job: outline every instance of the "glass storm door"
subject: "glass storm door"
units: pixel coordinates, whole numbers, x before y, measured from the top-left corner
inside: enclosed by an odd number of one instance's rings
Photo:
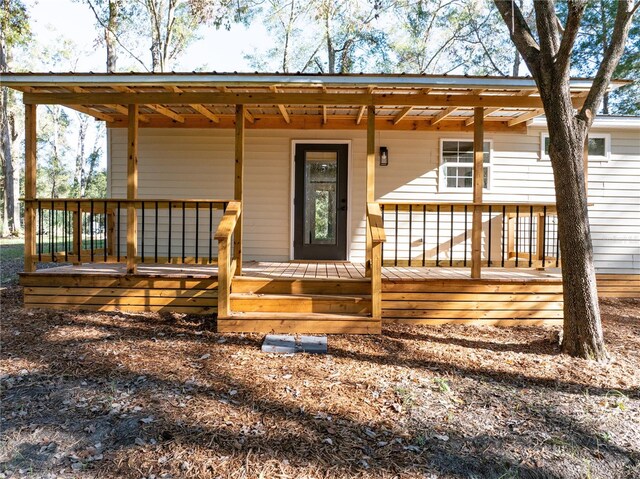
[[[294,258],[314,260],[346,260],[347,192],[347,163],[348,145],[318,144],[297,144],[295,157],[294,242]]]

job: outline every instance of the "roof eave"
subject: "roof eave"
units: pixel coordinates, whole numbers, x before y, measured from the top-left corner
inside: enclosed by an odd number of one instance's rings
[[[206,86],[278,85],[332,87],[365,86],[374,85],[381,87],[458,88],[513,89],[536,88],[535,80],[527,77],[493,77],[447,76],[373,74],[328,75],[286,74],[208,73],[111,73],[10,73],[0,75],[0,84],[11,87],[40,87],[54,84],[63,86],[96,85],[199,85]],[[593,81],[589,79],[572,79],[571,84],[572,89],[589,89]],[[629,80],[614,80],[610,83],[612,90],[628,84]]]

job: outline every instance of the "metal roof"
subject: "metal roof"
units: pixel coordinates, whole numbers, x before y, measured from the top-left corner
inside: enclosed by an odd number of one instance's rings
[[[542,106],[534,79],[527,77],[391,74],[313,74],[184,72],[176,73],[1,73],[0,84],[24,92],[24,103],[44,103],[64,105],[107,122],[111,126],[126,126],[127,104],[138,104],[143,126],[232,127],[235,120],[235,104],[242,103],[246,105],[246,117],[252,127],[279,128],[357,128],[365,126],[366,104],[376,105],[376,119],[382,122],[381,127],[400,129],[442,128],[445,124],[452,128],[472,128],[475,106],[485,107],[485,119],[495,127],[512,128],[543,114]],[[592,83],[591,79],[577,78],[571,80],[571,92],[576,106],[582,103]],[[609,87],[613,90],[630,82],[626,80],[614,80]]]
[[[406,87],[433,88],[459,87],[472,88],[494,88],[511,89],[536,88],[535,81],[530,77],[480,76],[456,75],[400,74],[331,74],[249,73],[183,72],[143,73],[133,72],[125,73],[25,72],[10,72],[0,75],[0,81],[7,86],[32,86],[56,84],[75,85],[120,85],[124,84],[147,85],[271,85],[275,84],[316,86],[366,86],[370,85]],[[585,78],[575,78],[570,81],[572,89],[590,88],[593,79]],[[612,80],[611,84],[615,89],[631,82],[630,80]]]

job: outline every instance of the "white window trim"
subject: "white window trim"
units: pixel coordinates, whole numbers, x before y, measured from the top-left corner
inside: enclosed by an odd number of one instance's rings
[[[611,152],[611,135],[608,133],[600,133],[592,132],[588,134],[588,138],[603,138],[605,141],[605,155],[589,155],[588,160],[590,161],[603,162],[607,162],[610,160]],[[544,161],[549,161],[550,157],[545,153],[545,141],[549,136],[548,132],[542,131],[540,137],[540,159]]]
[[[445,164],[443,161],[443,143],[446,141],[469,142],[473,142],[473,138],[450,138],[440,138],[439,149],[439,162],[438,185],[438,191],[448,193],[464,193],[473,191],[473,187],[447,187],[445,175]],[[489,162],[486,166],[488,170],[487,181],[487,188],[483,188],[483,192],[490,192],[492,185],[492,173],[494,157],[493,140],[485,138],[484,141],[489,143]],[[474,166],[472,162],[470,166]]]

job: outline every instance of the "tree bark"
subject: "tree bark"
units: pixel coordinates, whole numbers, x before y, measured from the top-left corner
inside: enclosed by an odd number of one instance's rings
[[[548,93],[543,96],[549,131],[556,132],[550,140],[549,154],[554,175],[558,221],[558,231],[562,262],[562,274],[564,289],[563,351],[569,355],[590,359],[601,360],[607,357],[601,323],[593,259],[593,250],[588,213],[588,203],[585,185],[584,170],[584,145],[587,129],[576,119],[572,104],[560,92],[569,88],[568,79],[565,85],[559,84],[547,86]]]
[[[120,0],[109,0],[107,26],[105,29],[105,40],[107,55],[107,72],[115,72],[117,67],[117,55],[116,42],[117,44],[116,33],[119,25],[117,25],[119,12],[119,6]]]
[[[20,229],[18,196],[19,188],[19,169],[17,162],[12,153],[12,146],[17,137],[14,122],[9,107],[9,89],[3,86],[1,90],[0,121],[0,152],[4,178],[3,197],[3,215],[0,234],[5,235],[18,233]],[[0,72],[8,72],[9,53],[4,31],[0,31]]]

